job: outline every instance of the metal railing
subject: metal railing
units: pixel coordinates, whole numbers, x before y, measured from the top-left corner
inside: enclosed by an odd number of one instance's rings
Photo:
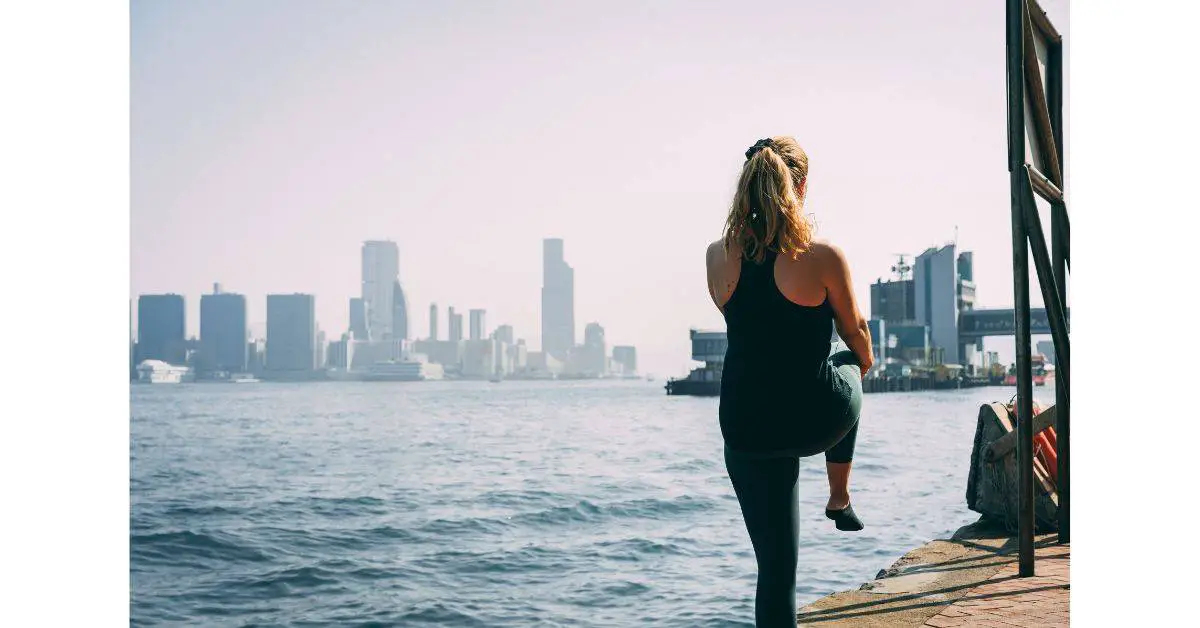
[[[1056,355],[1056,420],[1058,469],[1058,543],[1070,542],[1069,403],[1070,356],[1066,304],[1066,277],[1069,264],[1069,222],[1064,195],[1063,98],[1062,38],[1035,0],[1007,0],[1006,25],[1008,124],[1008,158],[1012,220],[1017,397],[1017,441],[1019,473],[1019,576],[1034,576],[1035,506],[1029,282],[1029,258],[1031,252],[1037,277],[1047,311]],[[1051,246],[1048,250],[1034,194],[1050,203]]]

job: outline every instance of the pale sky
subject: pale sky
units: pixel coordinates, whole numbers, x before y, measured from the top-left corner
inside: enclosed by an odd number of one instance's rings
[[[793,135],[811,159],[808,204],[823,237],[844,248],[851,262],[861,309],[869,316],[869,282],[889,276],[895,253],[914,254],[955,239],[974,254],[979,307],[1012,305],[1010,214],[1006,165],[1004,3],[953,0],[721,2],[433,2],[284,0],[179,2],[133,1],[131,62],[132,294],[172,292],[186,295],[189,334],[198,332],[199,298],[215,282],[248,296],[251,323],[264,323],[267,292],[315,293],[318,322],[332,339],[348,327],[348,299],[359,294],[361,241],[388,238],[398,243],[413,336],[427,335],[429,303],[447,309],[486,308],[489,327],[506,323],[538,349],[542,238],[561,237],[575,274],[577,337],[591,320],[603,324],[609,344],[637,345],[641,370],[664,376],[683,375],[689,363],[688,327],[724,329],[705,289],[703,250],[720,232],[746,148],[762,136]],[[1047,0],[1042,4],[1069,41],[1066,0]]]

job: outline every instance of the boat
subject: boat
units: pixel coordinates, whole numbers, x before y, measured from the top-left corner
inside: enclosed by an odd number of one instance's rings
[[[1035,365],[1034,370],[1034,385],[1039,386],[1055,385],[1055,369],[1054,365],[1043,361],[1042,365],[1039,367]]]
[[[720,396],[721,383],[719,375],[704,366],[691,371],[687,377],[668,380],[665,386],[666,391],[668,395],[713,396]]]
[[[175,366],[160,360],[148,359],[140,363],[137,368],[137,382],[153,384],[174,384],[191,381],[192,377],[191,369],[184,366]]]
[[[692,348],[692,360],[703,362],[703,366],[692,369],[686,377],[669,379],[665,386],[668,395],[714,396],[720,395],[724,358],[728,342],[726,331],[704,331],[693,329],[689,331]]]
[[[1045,356],[1041,354],[1033,354],[1031,357],[1031,364],[1032,378],[1034,386],[1041,386],[1052,385],[1055,381],[1054,366],[1048,363]],[[1017,384],[1016,373],[1016,368],[1014,364],[1009,370],[1003,381],[1004,385],[1009,386],[1014,386]]]
[[[440,380],[444,378],[444,371],[442,365],[416,360],[403,360],[401,361],[388,361],[372,364],[362,375],[363,381],[417,381]]]

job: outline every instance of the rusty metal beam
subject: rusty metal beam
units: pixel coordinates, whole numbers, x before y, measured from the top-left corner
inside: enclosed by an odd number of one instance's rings
[[[1069,405],[1069,393],[1070,361],[1070,345],[1067,330],[1065,308],[1060,296],[1052,267],[1052,262],[1030,185],[1024,189],[1024,225],[1044,302],[1046,307],[1047,319],[1051,329],[1056,357],[1056,379],[1063,383],[1064,404]]]
[[[1035,192],[1045,200],[1052,203],[1062,203],[1064,199],[1062,191],[1042,173],[1031,165],[1026,164],[1025,167],[1029,174],[1030,181]]]
[[[1028,0],[1027,7],[1028,14],[1031,18],[1034,25],[1036,25],[1043,37],[1053,43],[1057,44],[1062,41],[1062,37],[1057,31],[1049,19],[1046,13],[1035,0]]]
[[[1046,92],[1042,81],[1040,68],[1036,52],[1033,27],[1027,15],[1022,27],[1023,39],[1023,64],[1032,116],[1035,126],[1034,130],[1038,139],[1038,156],[1046,167],[1048,179],[1059,187],[1062,187],[1062,170],[1059,161],[1059,152],[1050,115]]]

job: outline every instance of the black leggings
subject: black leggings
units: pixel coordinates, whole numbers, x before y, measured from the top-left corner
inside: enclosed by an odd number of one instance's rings
[[[756,627],[797,626],[795,593],[798,558],[798,485],[799,456],[785,455],[770,457],[741,453],[725,447],[725,461],[757,559],[758,573],[755,603]],[[825,452],[826,462],[843,463],[852,461],[858,426],[858,412],[861,402],[861,386],[853,403],[854,425],[842,439]],[[839,370],[852,367],[856,379],[860,369],[855,365],[842,365]]]

